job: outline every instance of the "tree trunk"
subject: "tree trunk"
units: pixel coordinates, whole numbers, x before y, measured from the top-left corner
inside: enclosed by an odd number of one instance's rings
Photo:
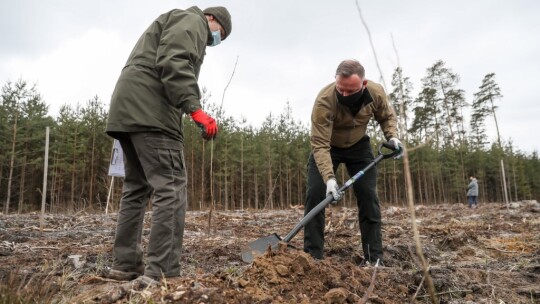
[[[278,206],[281,208],[283,208],[284,201],[283,188],[283,175],[281,174],[282,170],[282,161],[280,161],[279,168],[279,175],[278,173],[279,179],[278,178],[279,184],[279,198]]]
[[[54,168],[54,169],[51,175],[51,187],[49,188],[50,198],[50,209],[53,209],[53,207],[56,203],[56,198],[55,200],[56,192],[56,187],[58,171],[58,165],[57,167],[58,157],[58,151],[55,151],[53,158],[52,165],[51,167]]]
[[[18,214],[22,213],[24,199],[25,185],[26,165],[26,161],[27,157],[25,152],[25,156],[23,157],[23,161],[20,178],[19,197],[18,210]]]
[[[498,123],[496,116],[495,111],[493,100],[494,99],[490,98],[491,107],[491,111],[492,111],[496,127],[498,143],[500,148],[502,149],[502,146],[500,134],[499,130]]]
[[[90,166],[90,170],[89,191],[89,204],[90,208],[93,208],[93,198],[94,182],[95,178],[94,173],[94,169],[95,149],[95,139],[96,141],[95,127],[93,129],[92,144],[91,155]]]
[[[267,161],[268,159],[267,176],[268,181],[267,185],[268,189],[267,190],[268,195],[267,196],[267,200],[270,204],[270,209],[274,208],[273,204],[272,193],[272,188],[273,190],[272,183],[273,179],[272,178],[272,167],[271,160],[270,145],[267,145]]]
[[[8,180],[7,191],[7,195],[5,207],[5,214],[9,214],[9,209],[11,193],[11,189],[13,174],[14,169],[15,151],[17,133],[17,129],[18,113],[16,113],[15,116],[14,124],[13,128],[12,145],[10,161],[9,173]]]
[[[433,196],[432,197],[432,204],[435,204],[437,201],[437,196],[436,181],[436,176],[433,174],[431,174],[431,184]]]
[[[241,140],[240,145],[240,209],[244,211],[244,169],[243,148],[243,134],[240,134],[241,138],[239,139]]]
[[[189,187],[189,191],[191,198],[188,202],[188,209],[191,202],[191,208],[195,210],[195,136],[191,136],[191,158],[189,166],[189,173],[191,173],[191,177],[188,183]],[[201,206],[199,206],[199,210],[201,210]],[[186,167],[187,169],[187,164]]]
[[[514,186],[514,201],[518,202],[518,191],[516,179],[515,166],[515,158],[514,161],[512,163],[513,178]]]
[[[397,171],[397,166],[396,162],[392,162],[393,171],[392,174],[392,179],[394,196],[394,200],[393,204],[397,204],[400,200],[400,195],[398,186]]]
[[[225,139],[225,154],[220,156],[223,158],[224,164],[224,188],[224,202],[225,210],[229,210],[229,181],[228,174],[229,176],[228,160],[229,156],[228,155],[229,150],[228,146],[229,144],[229,140],[227,136]]]
[[[2,189],[1,187],[2,183],[3,175],[2,177],[4,164],[3,159],[0,163],[0,189]]]
[[[387,184],[387,176],[386,178],[387,173],[386,166],[386,162],[384,162],[380,165],[382,170],[379,170],[379,172],[382,171],[382,188],[383,195],[382,200],[386,202],[387,200],[388,202],[387,193],[388,195]],[[354,172],[353,174],[355,174]],[[380,172],[379,174],[381,174]]]
[[[422,183],[423,183],[422,179],[422,175],[419,169],[419,164],[418,160],[416,161],[417,167],[416,181],[418,189],[417,190],[418,195],[417,196],[420,202],[420,204],[424,204],[424,197],[422,187]],[[405,203],[404,205],[406,205]]]
[[[287,162],[286,167],[286,186],[285,184],[286,190],[286,206],[291,206],[292,202],[291,195],[291,188],[292,180],[291,182],[292,175],[290,169],[290,164],[291,163]]]
[[[71,185],[70,200],[68,203],[68,213],[70,213],[74,211],[75,198],[76,172],[76,153],[77,139],[77,135],[75,135],[73,149],[72,164]]]
[[[297,192],[297,204],[303,204],[302,197],[302,190],[301,184],[302,186],[301,174],[301,170],[299,167],[297,174],[298,177],[297,180],[298,187]]]
[[[255,167],[253,170],[254,174],[254,178],[255,196],[255,209],[259,209],[259,192],[258,181],[258,177],[257,172]]]
[[[446,190],[443,173],[443,171],[439,163],[438,165],[439,173],[438,171],[439,178],[437,179],[439,184],[439,189],[441,194],[442,202],[446,203],[448,200],[447,194],[445,190]]]
[[[235,192],[236,194],[235,187],[235,173],[237,172],[233,172],[231,169],[229,188],[230,196],[229,200],[230,204],[230,209],[232,210],[236,210],[236,203]]]
[[[201,165],[201,186],[200,190],[201,190],[200,198],[201,210],[205,207],[204,199],[205,199],[204,193],[205,189],[205,182],[204,184],[205,178],[205,173],[204,169],[205,159],[205,143],[203,140],[202,145],[202,151],[201,156],[202,154]]]

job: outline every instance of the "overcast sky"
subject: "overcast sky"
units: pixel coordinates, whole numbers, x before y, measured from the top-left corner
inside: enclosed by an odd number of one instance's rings
[[[96,95],[108,104],[114,85],[133,46],[141,34],[158,15],[174,8],[186,8],[196,5],[203,9],[209,6],[222,5],[230,10],[233,22],[232,34],[219,47],[208,48],[199,81],[200,86],[206,87],[212,94],[211,102],[219,104],[238,57],[238,64],[232,81],[225,94],[223,107],[227,115],[246,120],[256,127],[271,113],[280,114],[288,100],[296,119],[308,123],[314,98],[322,87],[332,81],[337,64],[344,59],[355,58],[365,66],[367,78],[378,81],[380,77],[369,42],[367,32],[363,26],[354,0],[316,1],[273,0],[269,1],[242,0],[233,1],[101,0],[85,1],[63,0],[1,0],[0,5],[0,84],[21,78],[37,85],[52,115],[56,115],[60,106],[69,103],[83,103]],[[528,152],[540,150],[540,136],[537,131],[540,112],[540,1],[529,0],[435,1],[430,0],[388,1],[359,1],[363,15],[369,27],[386,83],[390,86],[391,74],[398,64],[396,50],[405,75],[413,81],[415,97],[428,68],[440,59],[462,78],[458,87],[464,90],[469,103],[485,75],[493,72],[504,96],[498,103],[497,116],[503,140],[512,139],[520,150]],[[491,118],[488,122],[490,140],[494,141],[496,133]]]

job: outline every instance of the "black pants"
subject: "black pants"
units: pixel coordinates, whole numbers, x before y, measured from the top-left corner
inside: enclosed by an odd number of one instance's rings
[[[376,167],[374,167],[352,185],[357,200],[359,224],[360,228],[362,245],[364,256],[367,261],[374,262],[378,259],[382,260],[381,216],[379,202],[376,191],[376,178],[377,174]],[[352,176],[369,164],[374,158],[368,137],[366,137],[351,147],[343,149],[332,147],[330,151],[334,172],[336,172],[340,163],[344,163],[349,175]],[[314,258],[321,259],[323,258],[325,215],[324,211],[316,215],[304,228],[304,251],[310,253]],[[305,205],[305,215],[326,197],[326,186],[314,160],[313,154],[311,154],[308,163],[308,172],[307,195]]]

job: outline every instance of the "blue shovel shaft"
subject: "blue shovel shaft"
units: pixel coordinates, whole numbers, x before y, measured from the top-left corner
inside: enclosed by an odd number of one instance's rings
[[[306,214],[302,220],[284,237],[282,241],[287,243],[298,234],[299,231],[320,212],[326,208],[333,200],[333,196],[330,194],[322,201]],[[345,183],[338,191],[342,192],[352,186],[352,184],[362,177],[364,174],[384,158],[384,155],[379,155],[367,166],[362,170],[358,172]]]

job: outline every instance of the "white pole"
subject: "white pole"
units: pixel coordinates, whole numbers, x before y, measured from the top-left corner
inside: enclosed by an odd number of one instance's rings
[[[509,204],[507,190],[505,174],[504,163],[504,162],[501,158],[501,168],[503,181],[504,193],[505,202],[507,207],[507,211],[509,208]]]
[[[108,193],[106,205],[106,214],[108,214],[108,211],[109,203],[112,191],[114,179],[114,176],[111,176],[111,180],[110,187]]]
[[[106,205],[106,214],[108,214],[109,203],[111,198],[113,189],[114,181],[114,177],[125,177],[125,171],[123,159],[123,153],[120,142],[116,138],[113,142],[113,145],[111,149],[111,157],[109,167],[109,171],[108,175],[111,176],[111,181],[108,193]]]
[[[46,201],[47,185],[48,161],[49,143],[49,135],[50,131],[49,127],[46,127],[46,142],[45,147],[44,168],[43,184],[42,195],[42,201],[40,219],[40,231],[43,231],[44,221],[45,205]]]

